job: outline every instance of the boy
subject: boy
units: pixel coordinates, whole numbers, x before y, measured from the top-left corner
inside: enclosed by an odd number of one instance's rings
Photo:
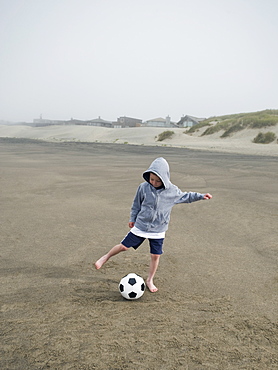
[[[209,193],[203,194],[192,192],[183,192],[176,186],[170,182],[170,175],[168,162],[161,157],[153,161],[147,171],[143,172],[144,183],[139,184],[131,209],[129,226],[131,230],[121,242],[120,244],[114,246],[110,251],[95,262],[95,268],[99,269],[113,256],[132,247],[136,249],[142,244],[145,239],[149,239],[151,258],[148,277],[146,283],[151,292],[155,292],[159,289],[153,284],[153,279],[158,267],[160,257],[163,252],[162,248],[165,235],[170,219],[170,215],[173,205],[181,203],[189,203],[204,199],[211,199],[212,197]]]

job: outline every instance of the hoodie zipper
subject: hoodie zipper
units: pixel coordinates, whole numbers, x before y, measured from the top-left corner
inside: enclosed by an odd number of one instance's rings
[[[158,202],[158,196],[157,189],[154,194],[155,195],[155,199],[154,208],[153,207],[154,212],[153,216],[150,226],[151,229],[151,225],[152,227],[154,221],[156,217],[157,206]]]

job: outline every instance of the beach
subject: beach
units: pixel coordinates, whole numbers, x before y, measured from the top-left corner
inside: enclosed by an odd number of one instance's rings
[[[259,129],[246,129],[238,132],[229,137],[221,138],[222,131],[216,133],[212,135],[201,136],[207,127],[201,129],[190,135],[186,133],[188,128],[139,127],[121,128],[109,128],[92,126],[72,125],[54,125],[42,127],[33,127],[21,125],[0,125],[0,137],[5,138],[21,138],[39,140],[50,142],[86,142],[109,143],[124,144],[146,146],[157,146],[176,147],[207,151],[256,155],[278,156],[278,148],[277,139],[271,143],[267,144],[256,144],[252,142],[259,132],[265,133],[271,130],[278,138],[278,125],[271,127]],[[172,137],[162,141],[158,141],[159,135],[168,130],[173,132]]]
[[[278,311],[277,237],[278,199],[277,144],[261,145],[250,143],[249,133],[241,133],[225,142],[218,138],[184,137],[180,130],[172,140],[160,143],[154,139],[163,129],[145,128],[141,131],[126,129],[118,138],[112,129],[85,127],[70,128],[62,127],[37,128],[0,126],[1,250],[0,268],[1,326],[0,369],[113,369],[144,370],[183,369],[196,370],[219,369],[278,369]],[[128,231],[129,212],[137,187],[143,180],[142,175],[153,159],[162,156],[169,162],[172,182],[185,191],[210,192],[213,196],[212,200],[174,206],[164,245],[164,252],[154,281],[160,291],[156,293],[145,292],[141,299],[133,301],[124,300],[118,290],[119,280],[128,273],[134,272],[146,279],[149,262],[149,249],[147,241],[136,251],[132,250],[116,256],[98,271],[93,268],[93,263],[114,245],[119,243]]]

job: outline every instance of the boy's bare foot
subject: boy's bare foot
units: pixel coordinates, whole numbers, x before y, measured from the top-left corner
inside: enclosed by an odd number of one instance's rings
[[[157,292],[158,290],[158,288],[153,284],[152,280],[150,281],[146,280],[146,284],[148,288],[150,291],[151,292]]]
[[[94,264],[96,269],[100,269],[103,265],[108,260],[107,255],[104,255],[104,256],[100,258],[100,259],[95,262],[95,264]]]

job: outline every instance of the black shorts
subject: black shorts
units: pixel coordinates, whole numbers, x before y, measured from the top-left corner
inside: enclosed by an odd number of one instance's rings
[[[128,248],[132,247],[136,249],[144,242],[146,238],[142,237],[136,235],[131,232],[129,232],[126,236],[121,242],[124,246]],[[158,239],[150,239],[149,237],[150,252],[151,254],[155,254],[160,255],[163,253],[162,246],[163,246],[164,238]]]

